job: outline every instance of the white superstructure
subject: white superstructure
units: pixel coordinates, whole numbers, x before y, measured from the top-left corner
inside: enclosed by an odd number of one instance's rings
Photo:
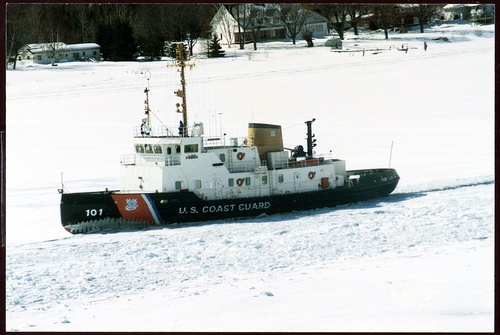
[[[203,124],[198,124],[188,133],[198,135],[188,137],[168,135],[166,131],[152,131],[148,134],[141,134],[138,128],[134,140],[135,155],[122,157],[121,190],[128,192],[169,192],[192,191],[205,200],[244,198],[292,193],[298,193],[343,186],[346,176],[345,162],[341,160],[308,157],[293,158],[288,150],[274,150],[272,143],[281,143],[281,126],[261,124],[249,124],[249,136],[242,138],[231,138],[227,146],[218,138],[205,138],[202,132]],[[258,128],[258,138],[252,136]]]

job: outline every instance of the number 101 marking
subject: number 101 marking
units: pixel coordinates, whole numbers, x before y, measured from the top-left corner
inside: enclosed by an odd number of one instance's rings
[[[97,215],[101,216],[103,214],[103,210],[102,208],[100,209],[87,209],[86,212],[87,217],[90,216],[97,216]]]

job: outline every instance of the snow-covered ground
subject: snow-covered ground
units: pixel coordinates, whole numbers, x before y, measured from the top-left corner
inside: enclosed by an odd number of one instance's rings
[[[382,52],[333,53],[318,39],[314,48],[305,48],[303,41],[294,47],[288,42],[261,43],[257,51],[230,49],[222,60],[198,57],[187,78],[189,122],[204,122],[206,134],[226,134],[226,138],[246,135],[248,122],[281,123],[286,148],[305,143],[305,121],[315,118],[316,152],[332,154],[347,161],[348,169],[394,166],[401,176],[400,185],[389,198],[344,206],[235,221],[225,221],[110,234],[70,235],[61,227],[58,207],[62,173],[65,188],[71,192],[118,188],[119,155],[131,153],[131,127],[139,125],[143,114],[145,71],[150,71],[150,97],[154,123],[175,126],[180,118],[175,112],[179,74],[165,62],[79,63],[24,67],[7,73],[7,217],[6,312],[7,330],[34,331],[201,331],[493,331],[494,320],[494,26],[472,27],[467,25],[437,25],[424,33],[392,34],[386,41],[381,33],[364,33],[356,38],[348,33],[343,49],[378,49]],[[410,46],[407,52],[397,50],[404,44]]]

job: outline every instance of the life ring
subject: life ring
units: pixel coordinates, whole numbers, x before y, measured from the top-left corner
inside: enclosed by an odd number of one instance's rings
[[[242,160],[244,158],[245,154],[246,153],[240,152],[238,152],[237,157],[238,160]]]
[[[316,173],[314,171],[310,171],[308,174],[308,178],[311,179],[313,179]]]
[[[244,179],[242,178],[238,178],[240,179],[236,179],[238,180],[236,181],[238,186],[242,186],[244,181]]]

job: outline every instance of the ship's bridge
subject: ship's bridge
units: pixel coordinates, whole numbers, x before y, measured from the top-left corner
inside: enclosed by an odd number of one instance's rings
[[[183,160],[192,159],[198,160],[201,154],[211,153],[217,156],[217,159],[230,170],[236,170],[240,171],[244,170],[253,171],[256,165],[260,165],[260,161],[258,157],[254,157],[252,166],[243,167],[238,164],[238,157],[257,149],[251,147],[253,144],[253,137],[228,138],[222,137],[203,137],[203,124],[196,124],[188,133],[194,136],[185,137],[177,135],[170,129],[163,127],[157,127],[149,129],[146,133],[142,127],[134,127],[134,138],[133,142],[135,150],[135,154],[121,156],[121,161],[122,165],[150,165],[163,166],[180,165]],[[230,157],[235,155],[234,164],[226,164],[230,161],[234,161]]]

